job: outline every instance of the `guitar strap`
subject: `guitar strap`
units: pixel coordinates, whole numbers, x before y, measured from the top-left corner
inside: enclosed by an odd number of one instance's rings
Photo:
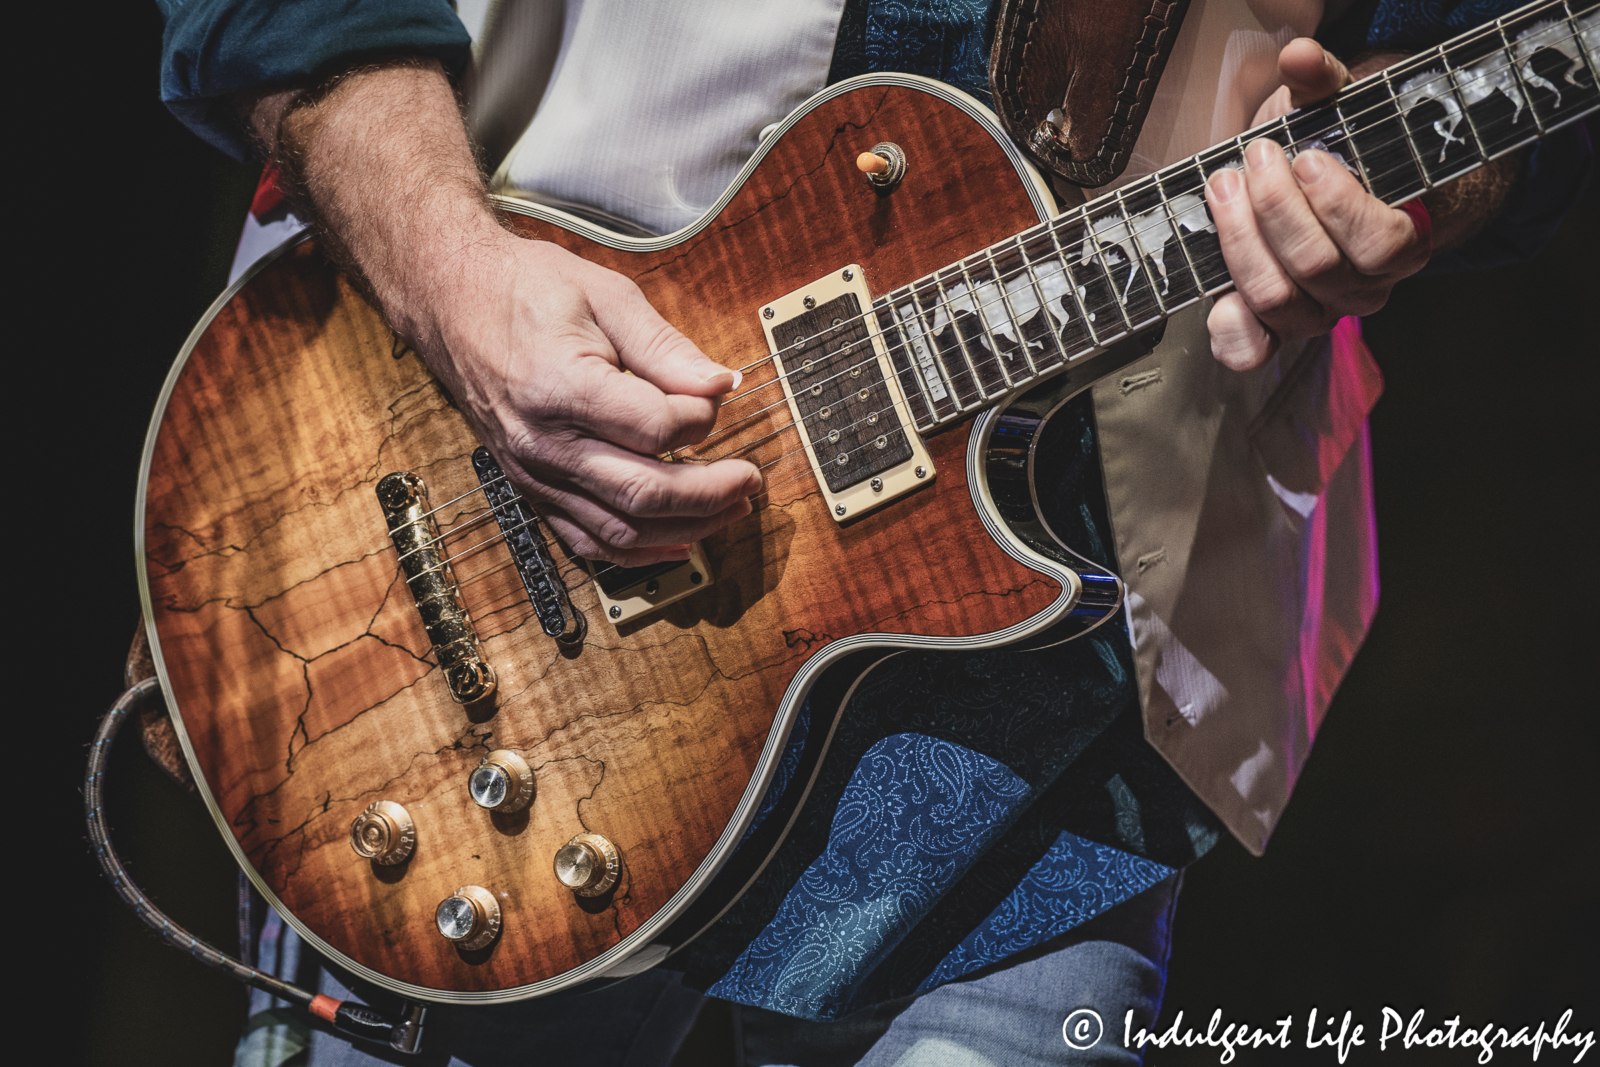
[[[1126,168],[1190,0],[1000,0],[990,61],[990,85],[1002,125],[1019,146],[1051,172],[1076,185],[1094,188],[1112,182]]]

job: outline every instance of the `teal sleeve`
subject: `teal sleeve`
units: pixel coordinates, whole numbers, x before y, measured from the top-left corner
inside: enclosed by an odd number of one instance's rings
[[[454,76],[464,69],[470,55],[470,37],[447,0],[156,0],[165,18],[160,84],[162,99],[172,113],[202,138],[238,159],[248,154],[248,143],[227,99],[235,94],[310,81],[362,56],[411,54],[435,57]]]

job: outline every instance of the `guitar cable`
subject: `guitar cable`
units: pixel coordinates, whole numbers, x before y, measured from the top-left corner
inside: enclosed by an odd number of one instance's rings
[[[131,879],[112,844],[103,805],[104,776],[112,742],[132,711],[160,693],[158,680],[152,676],[132,685],[113,703],[100,722],[90,750],[83,793],[89,837],[99,866],[121,899],[166,943],[238,980],[309,1011],[344,1034],[381,1043],[407,1054],[419,1052],[425,1011],[422,1004],[406,1004],[398,1021],[367,1005],[310,992],[229,956],[185,930],[158,908]]]

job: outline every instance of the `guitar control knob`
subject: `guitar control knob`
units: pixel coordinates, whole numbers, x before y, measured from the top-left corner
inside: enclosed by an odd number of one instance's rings
[[[501,931],[502,919],[500,906],[491,892],[481,886],[464,886],[440,903],[436,911],[436,925],[441,935],[461,949],[469,951],[480,949],[492,943]]]
[[[592,897],[605,893],[615,885],[620,871],[620,856],[615,846],[602,835],[584,832],[574,837],[556,853],[554,864],[555,873],[559,881],[579,896]]]
[[[415,847],[415,829],[413,821],[406,809],[392,801],[380,800],[367,807],[351,824],[350,842],[354,851],[363,858],[384,866],[400,864],[410,857]]]
[[[534,775],[527,762],[511,750],[497,750],[489,753],[469,777],[468,789],[472,799],[480,807],[509,814],[525,809],[534,797]]]

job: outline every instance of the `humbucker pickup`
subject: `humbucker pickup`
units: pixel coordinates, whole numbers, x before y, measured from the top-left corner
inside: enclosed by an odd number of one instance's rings
[[[851,265],[762,307],[763,325],[795,424],[835,521],[845,522],[933,480],[934,467],[908,415],[881,336],[867,310],[872,305],[860,266]]]

